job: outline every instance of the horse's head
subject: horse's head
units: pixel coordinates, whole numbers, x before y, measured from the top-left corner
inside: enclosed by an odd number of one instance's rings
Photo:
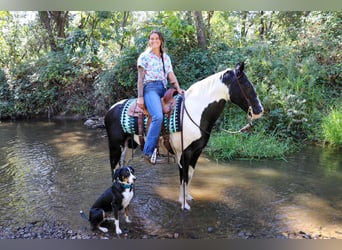
[[[263,112],[263,107],[252,84],[249,80],[244,72],[244,64],[243,62],[236,65],[234,70],[228,70],[222,75],[221,80],[227,85],[229,89],[229,93],[230,101],[238,106],[246,112],[248,112],[248,114],[251,118],[253,120],[257,119],[261,117]]]

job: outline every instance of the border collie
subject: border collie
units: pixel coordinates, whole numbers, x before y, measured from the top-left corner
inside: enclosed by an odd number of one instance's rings
[[[89,221],[93,230],[98,229],[104,233],[108,232],[108,229],[99,225],[105,221],[114,221],[115,226],[117,235],[123,233],[119,226],[118,212],[123,209],[125,210],[125,222],[130,223],[131,221],[128,216],[128,210],[130,202],[134,195],[134,184],[136,177],[134,174],[134,169],[130,166],[125,166],[115,170],[114,175],[114,180],[112,186],[105,190],[103,194],[97,199],[90,209],[89,214],[89,219],[82,210],[79,215]],[[113,212],[115,218],[108,217],[106,213]]]

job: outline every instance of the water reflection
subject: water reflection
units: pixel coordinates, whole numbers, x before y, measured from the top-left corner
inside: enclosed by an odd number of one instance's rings
[[[128,228],[151,235],[161,236],[176,233],[185,238],[242,238],[249,235],[258,238],[271,238],[292,231],[301,231],[334,237],[342,239],[342,157],[340,152],[314,147],[309,147],[298,154],[289,157],[287,161],[234,161],[226,163],[218,163],[201,156],[198,162],[191,187],[191,193],[194,198],[191,212],[182,212],[178,201],[179,183],[178,170],[176,164],[168,164],[151,167],[140,160],[138,149],[131,163],[137,172],[136,195],[133,200],[131,209],[133,225],[122,224],[123,228]],[[0,225],[9,225],[29,223],[44,220],[59,220],[69,224],[74,229],[90,230],[89,225],[79,217],[79,209],[87,211],[94,201],[110,183],[107,139],[103,137],[102,131],[86,129],[81,122],[22,122],[18,123],[0,123],[0,204]]]

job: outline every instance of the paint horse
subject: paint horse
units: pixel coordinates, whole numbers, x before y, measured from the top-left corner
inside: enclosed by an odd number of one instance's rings
[[[169,140],[178,165],[180,181],[180,185],[179,200],[181,204],[181,209],[190,210],[189,200],[193,200],[190,194],[190,185],[195,169],[197,161],[203,149],[207,144],[212,130],[217,120],[224,109],[226,103],[230,101],[238,106],[247,113],[250,121],[260,118],[263,112],[263,108],[261,103],[253,86],[244,72],[244,63],[238,63],[234,69],[228,69],[212,75],[202,80],[195,83],[186,90],[180,103],[182,115],[177,115],[181,125],[179,131],[170,131]],[[116,168],[124,165],[123,161],[127,149],[130,145],[129,141],[133,139],[136,143],[135,145],[139,144],[138,135],[135,131],[130,132],[124,128],[122,119],[124,110],[128,100],[122,100],[113,105],[106,114],[105,119],[105,125],[108,136],[110,159],[111,171],[114,172]]]

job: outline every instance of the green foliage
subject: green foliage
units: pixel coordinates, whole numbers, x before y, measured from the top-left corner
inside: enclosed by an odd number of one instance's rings
[[[241,157],[263,158],[268,157],[283,158],[293,142],[314,141],[326,141],[332,144],[339,144],[339,119],[341,112],[340,108],[328,109],[340,106],[342,71],[341,37],[342,12],[331,12],[227,11],[203,12],[204,21],[209,45],[207,50],[199,49],[197,45],[195,21],[190,11],[130,12],[88,11],[70,13],[65,37],[56,37],[57,29],[50,33],[42,26],[37,14],[35,19],[27,21],[25,12],[0,12],[0,29],[2,33],[0,37],[0,118],[41,114],[56,112],[70,112],[88,115],[107,108],[120,99],[135,96],[137,76],[136,63],[138,56],[147,47],[147,36],[152,29],[159,29],[164,34],[167,51],[171,58],[174,70],[181,86],[186,89],[192,84],[214,73],[235,66],[236,62],[246,61],[246,73],[255,86],[265,110],[264,117],[256,122],[258,128],[251,135],[229,136],[217,133],[210,144],[214,157],[226,159]],[[239,130],[246,122],[245,114],[233,105],[228,105],[220,119],[220,127],[227,130]],[[50,39],[57,41],[57,50],[50,51]],[[258,141],[268,144],[270,148],[258,149],[264,147]],[[277,147],[284,153],[276,152]]]
[[[0,119],[9,117],[12,114],[13,110],[13,96],[9,85],[8,85],[6,76],[5,72],[1,69],[0,70]]]
[[[195,82],[204,78],[216,72],[216,66],[214,60],[209,51],[200,49],[195,49],[188,53],[183,56],[182,60],[178,61],[174,63],[175,73],[177,76],[179,82],[183,88],[187,88]]]
[[[126,49],[118,59],[117,57],[113,70],[113,72],[115,76],[115,82],[123,86],[127,86],[136,87],[137,81],[137,59],[140,53],[134,48],[129,48],[131,49]]]
[[[229,134],[222,132],[214,133],[211,137],[207,148],[205,152],[215,159],[224,160],[230,160],[238,158],[256,159],[271,158],[280,159],[284,159],[286,154],[290,152],[290,147],[289,143],[285,141],[279,142],[275,137],[271,136],[263,135],[262,133],[244,134]]]
[[[328,116],[323,117],[322,127],[323,131],[324,139],[327,142],[331,145],[336,146],[342,146],[342,110],[341,106],[337,109],[331,109],[331,110]]]

